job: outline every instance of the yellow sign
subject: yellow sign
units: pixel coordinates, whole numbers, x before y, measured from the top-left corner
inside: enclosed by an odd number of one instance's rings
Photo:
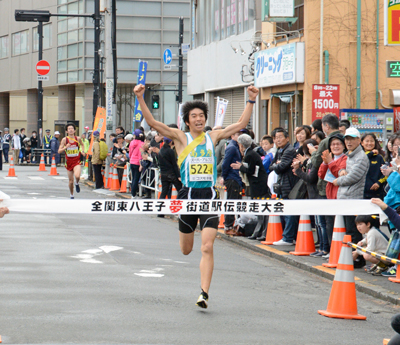
[[[385,45],[400,45],[400,0],[385,0],[385,38],[384,36],[385,41]]]
[[[104,138],[104,136],[106,128],[105,123],[106,125],[106,113],[105,108],[101,107],[98,107],[96,113],[95,121],[94,122],[93,131],[99,131],[100,133],[100,138]],[[93,140],[93,136],[92,135],[88,153],[90,155],[92,155]]]

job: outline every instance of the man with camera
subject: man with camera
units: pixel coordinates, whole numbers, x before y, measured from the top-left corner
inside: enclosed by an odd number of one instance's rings
[[[269,168],[270,171],[274,171],[278,176],[277,182],[273,187],[273,188],[279,198],[288,199],[289,193],[295,185],[299,178],[293,174],[291,165],[293,160],[296,156],[296,151],[293,146],[289,142],[289,135],[287,131],[282,128],[275,129],[275,143],[278,148],[278,150],[272,163]],[[285,224],[283,234],[283,238],[279,241],[273,243],[273,245],[293,245],[293,242],[297,233],[299,218],[298,216],[284,216]]]

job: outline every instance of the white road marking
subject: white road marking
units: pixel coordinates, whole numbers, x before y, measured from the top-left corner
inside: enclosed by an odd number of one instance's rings
[[[167,261],[174,261],[171,259],[162,259],[160,260]]]
[[[178,261],[173,261],[176,263],[184,264],[188,264],[188,262]]]
[[[143,277],[152,277],[159,278],[164,276],[163,274],[151,273],[134,273],[135,275]]]
[[[28,176],[29,179],[34,180],[45,180],[41,177],[37,176]]]
[[[87,263],[102,264],[103,264],[103,262],[93,259],[87,259],[83,260],[79,260],[82,262]]]
[[[9,180],[18,180],[18,177],[9,177],[5,176],[4,179]]]
[[[29,195],[41,195],[41,193],[26,193]]]
[[[104,263],[101,261],[93,258],[104,254],[105,253],[110,253],[110,252],[119,250],[123,249],[123,247],[113,246],[102,246],[98,248],[100,249],[90,249],[82,251],[81,254],[79,254],[70,257],[78,259],[81,261],[79,262],[90,263],[95,263],[93,264]]]
[[[110,252],[119,250],[123,249],[123,247],[113,246],[100,246],[102,247],[98,247],[106,253],[110,253]]]
[[[62,180],[69,179],[67,177],[61,176],[53,176],[54,179]]]

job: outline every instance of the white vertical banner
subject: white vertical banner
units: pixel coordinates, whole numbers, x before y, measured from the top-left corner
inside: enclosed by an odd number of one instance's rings
[[[112,103],[114,84],[114,79],[110,78],[107,78],[106,81],[106,129],[108,130],[112,130],[113,124],[113,114]]]
[[[229,101],[219,97],[217,97],[217,102],[215,118],[215,122],[214,127],[219,126],[223,127],[223,123],[226,111],[228,104]]]
[[[182,109],[183,104],[181,103],[180,102],[178,110],[177,125],[180,130],[184,131],[185,129],[185,124],[183,120],[183,116]]]

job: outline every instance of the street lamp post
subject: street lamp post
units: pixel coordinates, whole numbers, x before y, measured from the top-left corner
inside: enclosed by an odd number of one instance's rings
[[[100,78],[99,57],[98,53],[100,46],[100,9],[99,0],[95,0],[95,14],[53,14],[48,11],[38,10],[15,10],[15,20],[17,21],[38,22],[39,48],[38,46],[39,56],[39,62],[43,57],[43,22],[49,22],[51,17],[85,17],[94,19],[95,23],[95,49],[94,58],[95,62],[93,80],[94,87],[93,106],[93,123],[95,118],[97,108],[99,100]],[[42,81],[38,81],[38,132],[39,134],[42,127],[43,117],[43,92]]]

